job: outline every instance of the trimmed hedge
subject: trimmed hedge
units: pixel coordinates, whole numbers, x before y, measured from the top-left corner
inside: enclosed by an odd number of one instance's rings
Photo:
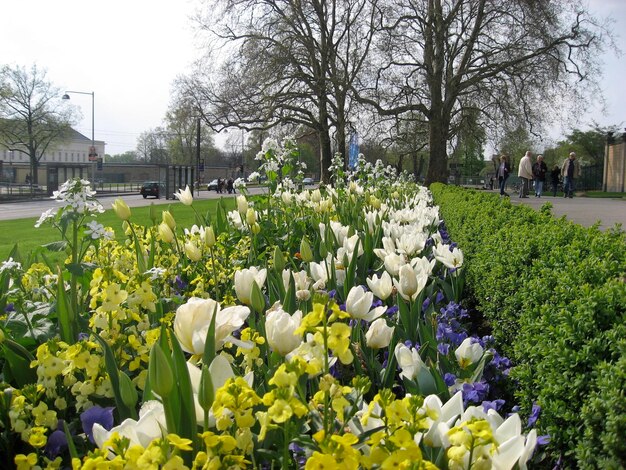
[[[600,231],[597,226],[587,228],[551,216],[549,202],[538,212],[526,206],[515,206],[493,194],[436,184],[430,188],[450,235],[462,247],[466,261],[466,287],[470,300],[491,328],[499,348],[515,362],[511,375],[515,382],[515,396],[527,413],[535,402],[543,408],[538,422],[539,430],[552,436],[548,452],[554,461],[560,459],[565,467],[596,468],[626,468],[626,333],[626,234],[620,230]]]

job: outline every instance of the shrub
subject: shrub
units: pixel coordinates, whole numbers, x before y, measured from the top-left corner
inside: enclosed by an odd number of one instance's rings
[[[499,348],[516,363],[511,375],[517,382],[516,396],[526,411],[536,402],[543,408],[538,424],[541,431],[549,433],[552,440],[550,450],[552,459],[562,458],[566,466],[603,466],[616,462],[624,447],[616,437],[625,425],[619,413],[626,405],[623,389],[624,346],[618,340],[626,314],[626,284],[623,279],[626,268],[626,245],[624,233],[618,230],[600,231],[597,226],[587,228],[549,216],[549,206],[539,212],[524,206],[516,206],[495,196],[436,184],[431,189],[451,236],[463,246],[467,261],[466,284],[468,293],[491,327]]]

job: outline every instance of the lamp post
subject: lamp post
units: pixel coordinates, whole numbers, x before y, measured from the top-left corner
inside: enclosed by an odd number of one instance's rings
[[[65,101],[70,99],[69,93],[78,94],[91,95],[92,99],[92,124],[91,147],[89,153],[89,159],[92,164],[92,179],[91,183],[95,186],[95,166],[97,154],[95,144],[95,92],[70,91],[66,91],[62,97]]]

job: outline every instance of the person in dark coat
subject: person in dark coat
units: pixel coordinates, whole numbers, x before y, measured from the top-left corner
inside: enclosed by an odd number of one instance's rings
[[[229,178],[227,182],[227,192],[230,194],[232,194],[234,189],[233,184],[233,179],[231,178]]]
[[[504,154],[500,158],[500,164],[497,170],[496,175],[498,179],[500,191],[500,196],[510,196],[505,191],[506,182],[510,174],[511,168],[508,159]]]
[[[548,169],[545,163],[542,155],[538,155],[535,162],[532,167],[532,170],[534,182],[534,187],[535,197],[541,197],[543,191],[543,187]]]
[[[555,164],[550,174],[552,186],[553,188],[553,196],[556,197],[558,189],[560,182],[561,170],[559,166]]]

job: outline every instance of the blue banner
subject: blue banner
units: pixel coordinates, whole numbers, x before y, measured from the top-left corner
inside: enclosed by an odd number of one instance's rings
[[[357,165],[359,150],[358,135],[355,131],[351,136],[349,144],[348,165],[348,170],[354,170]]]

